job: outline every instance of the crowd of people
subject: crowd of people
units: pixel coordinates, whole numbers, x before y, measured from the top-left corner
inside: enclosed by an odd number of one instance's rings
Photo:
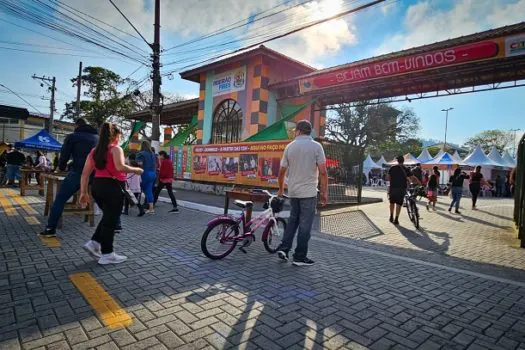
[[[0,186],[8,185],[9,186],[14,187],[20,184],[21,178],[21,168],[29,168],[44,171],[52,171],[56,169],[58,160],[58,156],[56,153],[53,162],[50,161],[47,154],[39,150],[33,153],[25,153],[15,147],[11,143],[0,155]],[[35,174],[28,177],[27,181],[31,181],[34,176],[37,183],[40,183],[39,175],[35,171]]]
[[[104,123],[98,131],[81,118],[76,121],[75,131],[66,137],[56,167],[61,171],[68,169],[68,173],[61,185],[53,202],[46,227],[39,235],[44,238],[56,237],[56,229],[66,202],[80,189],[80,202],[84,205],[89,204],[89,185],[93,199],[102,212],[102,217],[93,235],[84,247],[101,265],[125,262],[126,257],[115,253],[113,247],[114,235],[122,230],[121,214],[129,214],[129,209],[133,202],[139,209],[139,216],[155,213],[154,206],[162,189],[167,188],[173,207],[169,212],[178,213],[177,202],[172,190],[173,164],[166,152],[159,152],[160,160],[147,140],[142,143],[140,153],[131,153],[125,158],[123,149],[119,146],[121,131],[114,123]],[[145,202],[140,201],[142,192],[145,194]],[[154,186],[158,179],[158,186]]]
[[[435,165],[431,171],[425,171],[421,168],[421,164],[417,164],[411,169],[404,165],[404,157],[400,156],[396,158],[398,164],[391,167],[388,172],[387,179],[389,181],[388,196],[390,204],[390,223],[399,224],[399,215],[407,193],[407,189],[410,184],[417,184],[423,191],[418,194],[427,198],[426,208],[435,210],[439,192],[451,196],[451,200],[448,210],[450,213],[454,209],[455,214],[461,214],[460,210],[460,203],[464,193],[464,186],[465,180],[469,180],[469,184],[468,189],[471,195],[472,205],[472,210],[477,210],[477,204],[479,196],[483,189],[488,189],[492,192],[493,196],[500,197],[509,196],[513,195],[513,190],[515,178],[515,169],[506,176],[506,182],[501,174],[498,174],[494,184],[484,179],[481,166],[476,166],[475,170],[468,174],[460,168],[456,168],[444,188],[440,188],[440,178],[441,174],[438,167]]]

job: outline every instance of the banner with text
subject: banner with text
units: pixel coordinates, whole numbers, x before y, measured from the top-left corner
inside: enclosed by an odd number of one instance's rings
[[[216,145],[200,145],[179,147],[178,153],[181,155],[180,168],[176,175],[178,179],[220,183],[242,184],[251,186],[272,187],[276,188],[281,158],[284,150],[289,141],[276,141],[272,142],[259,142]]]
[[[239,68],[222,73],[215,76],[212,81],[212,95],[216,96],[233,92],[244,90],[246,85],[246,66],[244,66]]]

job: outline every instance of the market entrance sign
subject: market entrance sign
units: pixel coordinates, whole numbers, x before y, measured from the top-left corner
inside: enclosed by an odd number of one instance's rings
[[[214,77],[212,83],[212,88],[213,96],[217,96],[234,92],[244,90],[246,85],[246,66],[244,66],[239,68],[222,73],[219,74]]]
[[[519,36],[505,37],[492,40],[486,40],[481,42],[462,45],[425,52],[404,57],[399,57],[377,62],[351,65],[316,75],[309,76],[299,80],[300,93],[306,93],[320,89],[341,85],[344,85],[376,79],[429,70],[437,68],[465,63],[521,55],[525,55],[525,36]]]

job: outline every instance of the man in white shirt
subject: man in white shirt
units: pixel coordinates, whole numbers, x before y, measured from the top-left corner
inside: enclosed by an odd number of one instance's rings
[[[297,123],[295,131],[295,140],[288,145],[284,151],[279,174],[279,196],[283,196],[286,173],[288,172],[288,194],[291,204],[290,218],[281,243],[278,249],[279,258],[288,262],[288,254],[292,246],[296,231],[298,231],[297,245],[293,257],[293,264],[297,266],[304,266],[313,265],[314,261],[307,257],[309,240],[317,203],[317,188],[320,181],[321,205],[326,205],[328,193],[328,177],[326,167],[326,160],[323,148],[318,142],[314,141],[310,135],[312,131],[312,124],[306,120],[302,120]]]

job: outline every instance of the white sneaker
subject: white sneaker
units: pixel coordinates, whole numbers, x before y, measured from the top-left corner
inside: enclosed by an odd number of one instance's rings
[[[118,264],[123,262],[127,260],[126,256],[116,254],[116,253],[113,252],[109,254],[103,254],[101,258],[99,259],[98,263],[101,265],[114,264]]]
[[[90,255],[97,259],[99,259],[102,257],[101,248],[100,244],[98,242],[91,240],[87,242],[83,247]]]

